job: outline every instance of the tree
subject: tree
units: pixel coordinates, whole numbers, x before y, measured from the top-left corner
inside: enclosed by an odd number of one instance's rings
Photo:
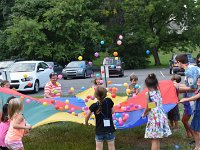
[[[155,61],[155,65],[161,65],[160,61],[158,51],[163,51],[168,52],[173,51],[174,46],[179,49],[186,50],[186,47],[191,46],[195,47],[197,41],[195,41],[190,32],[195,32],[200,21],[199,16],[199,9],[196,8],[199,6],[199,1],[191,0],[181,0],[183,1],[175,0],[171,1],[167,0],[125,0],[123,6],[125,13],[125,33],[128,40],[127,43],[130,43],[126,46],[133,45],[138,42],[142,43],[140,51],[141,49],[144,53],[142,54],[145,55],[145,50],[150,49],[154,57]],[[128,50],[131,51],[131,49]]]

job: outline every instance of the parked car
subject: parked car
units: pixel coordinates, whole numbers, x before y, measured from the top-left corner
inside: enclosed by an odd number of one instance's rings
[[[58,63],[56,62],[44,62],[46,63],[50,66],[53,67],[53,71],[57,73],[58,74],[62,74],[63,67]]]
[[[104,57],[103,64],[104,65],[108,66],[109,72],[109,76],[124,76],[124,62],[123,62],[121,57],[117,57],[119,58],[117,59],[114,57],[106,57],[105,59]]]
[[[81,77],[85,78],[87,77],[91,77],[91,76],[93,73],[92,66],[87,63],[89,62],[85,61],[73,61],[71,62],[64,68],[62,72],[63,76],[64,79],[77,77]]]
[[[172,56],[170,60],[169,61],[170,74],[177,74],[184,75],[185,70],[184,69],[180,69],[178,66],[176,59],[175,59],[178,54],[172,54]],[[187,54],[188,58],[189,64],[194,65],[196,65],[195,59],[192,57],[192,54]]]
[[[49,80],[49,74],[54,71],[52,70],[54,69],[50,69],[48,65],[43,61],[22,61],[14,63],[8,70],[7,73],[11,88],[15,88],[18,91],[32,91],[36,93],[40,90],[38,89],[44,87]]]

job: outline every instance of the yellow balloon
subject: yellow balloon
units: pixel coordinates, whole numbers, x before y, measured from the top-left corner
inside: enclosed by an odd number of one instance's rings
[[[64,101],[67,103],[69,103],[69,100]]]
[[[47,102],[43,102],[43,105],[46,106],[47,106]]]
[[[69,106],[67,105],[65,105],[65,110],[68,110],[69,108]]]
[[[124,83],[124,86],[127,87],[128,87],[128,83]]]
[[[93,120],[95,117],[94,113],[91,117]]]
[[[29,76],[26,74],[23,75],[25,79],[26,78]]]
[[[130,89],[126,89],[126,93],[129,94],[131,93],[131,90]]]
[[[78,59],[80,61],[84,58],[81,56],[79,56]]]
[[[69,89],[72,91],[74,91],[74,88],[72,87]]]
[[[72,112],[72,115],[76,115],[76,113],[74,112]]]

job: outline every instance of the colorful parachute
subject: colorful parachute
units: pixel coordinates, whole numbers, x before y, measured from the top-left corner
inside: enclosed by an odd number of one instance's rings
[[[66,97],[50,99],[39,99],[24,95],[15,91],[10,89],[0,88],[0,97],[4,104],[9,96],[13,96],[17,97],[24,98],[24,109],[23,113],[28,123],[36,127],[49,123],[63,121],[67,121],[79,123],[84,123],[84,118],[89,106],[96,101],[91,98],[94,94],[94,90],[95,89],[91,88],[80,93],[73,97]],[[147,119],[141,119],[141,115],[143,112],[146,105],[145,95],[146,89],[141,92],[141,93],[134,97],[128,100],[126,96],[122,97],[117,96],[117,97],[113,99],[115,106],[116,113],[113,116],[114,121],[116,128],[121,129],[125,129],[130,128],[141,125],[147,121]],[[178,100],[175,89],[171,81],[160,81],[159,86],[163,99],[164,108],[166,112],[172,109],[177,104]],[[94,125],[94,115],[89,122]],[[109,92],[108,97],[111,97],[111,94]],[[86,103],[85,100],[87,98],[89,99]]]

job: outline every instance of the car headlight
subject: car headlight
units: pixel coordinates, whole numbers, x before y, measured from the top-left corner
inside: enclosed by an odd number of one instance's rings
[[[83,69],[82,68],[80,69],[78,69],[77,72],[80,72],[78,73],[83,72]]]
[[[116,69],[121,69],[121,66],[116,66]]]
[[[29,77],[21,79],[22,82],[30,81],[33,80],[33,77],[29,76]]]

